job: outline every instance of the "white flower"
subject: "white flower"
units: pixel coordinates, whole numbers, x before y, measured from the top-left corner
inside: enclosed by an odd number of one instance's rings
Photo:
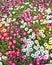
[[[15,14],[15,11],[11,12],[14,14]]]
[[[50,60],[50,63],[52,63],[52,60]]]
[[[11,18],[2,18],[2,22],[1,23],[6,25],[11,22]],[[6,20],[5,21],[5,19],[6,19]]]
[[[24,20],[23,21],[22,19],[21,24],[24,24]]]
[[[2,58],[4,61],[7,57],[3,55]]]
[[[27,51],[26,56],[29,56],[29,52],[28,53]]]
[[[37,46],[34,45],[33,49],[34,48],[36,50],[38,50]]]
[[[25,23],[23,23],[24,26],[28,26],[27,25],[26,21]]]
[[[20,28],[25,28],[25,26],[23,25],[21,25]]]
[[[26,26],[25,31],[28,31],[28,27],[27,28]]]
[[[51,9],[49,8],[45,10],[47,14],[48,14],[52,13]]]
[[[40,53],[39,49],[36,53],[39,55]]]
[[[33,44],[28,44],[27,46],[28,48],[33,46],[31,45]]]
[[[50,53],[50,57],[52,58],[52,53]]]
[[[50,15],[47,15],[46,19],[49,20],[51,18]]]
[[[21,6],[20,9],[25,7],[23,6]]]
[[[25,4],[29,4],[29,2],[25,2],[27,3],[23,3]]]
[[[9,10],[13,10],[13,7],[9,7]]]
[[[30,34],[29,37],[31,39],[35,39],[35,33],[33,31],[31,36]]]
[[[29,6],[30,8],[34,8],[33,7],[30,3]]]
[[[43,50],[44,52],[44,47],[42,45],[40,48],[41,53]]]
[[[26,52],[27,51],[24,47],[22,50],[22,52]]]
[[[34,50],[31,48],[30,47],[29,52],[32,52]]]
[[[30,32],[32,32],[32,29],[29,29]]]
[[[37,11],[41,11],[39,12],[43,13],[43,7],[42,9],[39,5],[39,10]]]
[[[34,54],[32,52],[31,57],[33,57],[34,59]]]
[[[2,21],[6,20],[4,19],[6,18],[2,18]]]
[[[36,21],[33,21],[33,23],[34,25]]]
[[[29,34],[30,34],[30,31],[26,32]]]
[[[0,59],[1,60],[2,60],[1,56]]]
[[[38,17],[34,16],[33,19],[34,20]]]
[[[7,18],[7,23],[10,23],[11,22],[11,18]]]
[[[46,59],[50,58],[49,57],[49,54],[45,55]]]
[[[17,10],[21,7],[19,6],[15,9]]]
[[[49,51],[47,50],[46,49],[44,53],[46,54],[49,54]]]
[[[37,23],[40,21],[36,20]]]
[[[0,65],[2,65],[2,62],[0,62]]]
[[[7,22],[3,21],[0,23],[4,24]]]
[[[9,11],[10,16],[14,16],[10,13]]]
[[[41,19],[40,22],[43,22],[43,19]]]
[[[47,20],[46,24],[47,23],[52,23],[52,20]]]
[[[13,18],[13,21],[16,21],[16,18]]]
[[[35,36],[35,33],[33,32],[32,31],[32,36],[36,37]]]
[[[30,34],[29,36],[30,40],[32,36]]]
[[[37,57],[39,56],[38,52],[35,52],[34,56],[35,54],[35,57]]]
[[[34,7],[34,11],[36,11],[36,9],[38,8]]]

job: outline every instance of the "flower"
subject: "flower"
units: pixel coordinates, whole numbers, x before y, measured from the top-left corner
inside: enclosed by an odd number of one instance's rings
[[[2,60],[1,56],[0,59],[1,60]]]
[[[52,57],[52,53],[50,53],[50,57]]]
[[[50,0],[36,0],[38,1],[33,0],[29,1],[31,0],[28,0],[28,2],[24,0],[9,0],[5,1],[7,0],[2,0],[0,6],[1,6],[0,9],[0,63],[1,61],[5,61],[4,63],[4,65],[6,61],[9,65],[14,65],[18,64],[19,65],[24,63],[26,65],[35,65],[33,64],[38,65],[43,65],[45,61],[46,62],[48,62],[46,61],[52,58],[52,9],[50,7],[46,7],[48,6],[52,3],[51,2]],[[0,64],[1,65],[2,65],[2,63]],[[35,59],[35,63],[34,61]]]
[[[34,65],[31,61],[28,65]]]
[[[0,65],[2,65],[2,62],[0,62]]]
[[[2,27],[2,23],[0,23],[0,27]]]
[[[51,13],[51,9],[49,8],[45,10],[47,14],[50,14]]]
[[[3,55],[2,58],[3,60],[7,59],[7,57]]]

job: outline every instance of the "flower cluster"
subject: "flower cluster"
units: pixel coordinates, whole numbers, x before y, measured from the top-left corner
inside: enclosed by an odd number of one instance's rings
[[[52,58],[52,10],[51,5],[52,7],[51,0],[36,0],[38,1],[34,0],[2,0],[0,4],[0,65],[43,65],[49,62]]]

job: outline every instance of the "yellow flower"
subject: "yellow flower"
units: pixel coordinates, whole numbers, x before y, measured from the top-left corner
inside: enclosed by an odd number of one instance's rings
[[[47,48],[49,51],[51,49],[50,45],[48,45]]]
[[[44,33],[44,29],[40,29],[42,30],[39,30],[40,33]]]
[[[41,23],[46,24],[46,19],[43,19],[45,20]]]
[[[6,22],[5,26],[9,26],[8,22],[7,24]]]
[[[46,43],[44,43],[45,48],[49,50],[50,48],[50,46]]]
[[[42,39],[38,36],[40,35],[37,35],[37,39],[40,40]]]
[[[35,43],[39,44],[39,41],[37,40],[35,40]]]
[[[33,48],[35,49],[36,47],[34,44]]]
[[[45,38],[45,34],[42,34],[42,37]]]
[[[52,49],[52,45],[50,45],[50,49]]]
[[[52,45],[48,45],[47,43],[44,43],[45,48],[49,50],[52,49]]]
[[[37,48],[34,44],[33,48],[37,50],[38,48],[38,46]]]
[[[49,44],[52,44],[52,37],[50,38],[49,39]]]
[[[52,40],[49,40],[49,44],[52,44]]]
[[[50,26],[49,31],[52,31],[51,27]]]
[[[45,42],[44,45],[45,46],[49,45]]]
[[[0,27],[2,27],[2,23],[0,23]]]

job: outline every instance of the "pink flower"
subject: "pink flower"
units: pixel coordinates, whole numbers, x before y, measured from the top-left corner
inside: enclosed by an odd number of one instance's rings
[[[48,23],[47,25],[46,23],[46,28],[50,28],[51,25]]]
[[[27,65],[34,65],[33,62],[31,62]]]
[[[17,65],[14,63],[12,63],[12,65]]]
[[[25,61],[25,57],[23,56],[21,56],[21,59],[23,63]]]
[[[9,5],[12,6],[12,2],[9,2]]]
[[[25,38],[20,38],[21,43],[24,39]]]
[[[26,33],[25,30],[24,32],[23,30],[22,33],[25,37]]]
[[[10,47],[12,44],[11,40],[8,44]]]
[[[12,38],[12,36],[9,36],[10,41]]]
[[[16,52],[17,58],[20,54],[20,51],[18,51]]]
[[[20,23],[16,22],[14,23],[17,25]]]
[[[0,51],[0,56],[1,58],[2,54]]]
[[[4,38],[6,39],[4,40],[9,40],[9,36],[8,36]]]
[[[36,61],[39,62],[40,60],[40,58],[36,58]]]
[[[12,45],[12,49],[16,48],[14,47],[16,46]]]
[[[42,56],[42,60],[46,60],[46,56],[44,56],[46,55]]]
[[[38,14],[37,16],[37,20],[38,18],[39,20],[43,18],[42,17],[41,14]]]
[[[14,43],[12,44],[16,44],[16,40],[11,41]]]

